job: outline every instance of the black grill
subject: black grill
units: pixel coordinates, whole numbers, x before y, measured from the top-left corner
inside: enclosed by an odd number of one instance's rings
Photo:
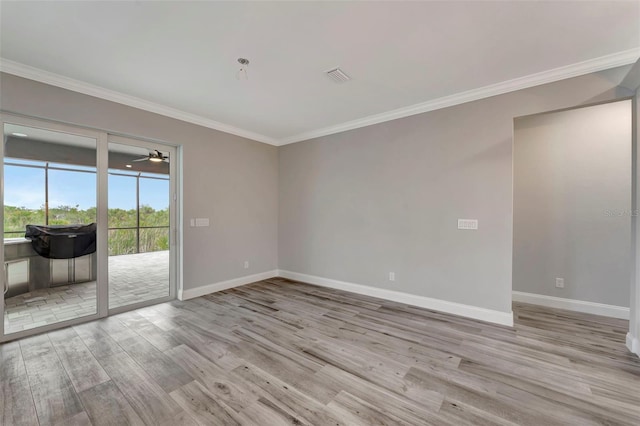
[[[42,257],[53,259],[70,259],[94,253],[96,250],[96,223],[85,225],[80,224],[74,225],[52,225],[48,226],[36,225],[26,225],[25,238],[31,241],[33,249]]]

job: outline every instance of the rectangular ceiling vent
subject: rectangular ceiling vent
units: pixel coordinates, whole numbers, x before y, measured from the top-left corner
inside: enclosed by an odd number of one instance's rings
[[[339,83],[343,83],[350,80],[352,78],[345,73],[339,68],[335,68],[328,71],[326,71],[326,73],[334,82]]]

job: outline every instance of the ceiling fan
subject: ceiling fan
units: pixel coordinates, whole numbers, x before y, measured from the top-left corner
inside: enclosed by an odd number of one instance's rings
[[[164,155],[164,154],[157,150],[152,151],[154,152],[149,152],[149,154],[150,155],[133,160],[131,161],[133,162],[148,161],[155,162],[169,162],[169,157]]]

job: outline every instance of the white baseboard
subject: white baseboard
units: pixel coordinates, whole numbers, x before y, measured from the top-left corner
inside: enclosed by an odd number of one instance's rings
[[[632,336],[631,333],[627,333],[626,338],[626,345],[629,350],[640,357],[640,341],[639,339]]]
[[[271,278],[278,276],[278,270],[272,270],[256,274],[241,277],[225,281],[202,286],[191,289],[183,290],[178,290],[178,300],[188,300],[208,294],[236,287]]]
[[[314,276],[283,270],[279,270],[279,276],[298,281],[330,288],[342,290],[388,300],[465,317],[508,326],[513,326],[513,316],[512,312],[504,312],[468,305],[395,291]]]
[[[599,303],[570,299],[556,297],[523,292],[513,291],[513,301],[539,305],[554,308],[604,316],[622,319],[629,319],[629,308]]]

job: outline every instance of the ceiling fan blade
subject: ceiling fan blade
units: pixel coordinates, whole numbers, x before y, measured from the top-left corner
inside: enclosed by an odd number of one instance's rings
[[[132,162],[137,162],[146,161],[150,158],[148,156],[146,157],[144,157],[132,160]]]

